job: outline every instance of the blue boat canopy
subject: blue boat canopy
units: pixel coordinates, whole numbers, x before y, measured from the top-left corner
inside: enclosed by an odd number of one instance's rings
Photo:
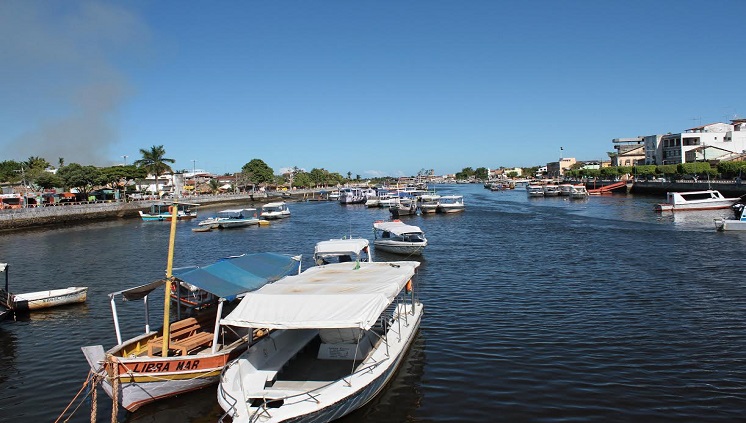
[[[257,253],[225,258],[208,266],[200,267],[190,267],[174,269],[173,276],[180,280],[224,299],[231,300],[241,294],[255,290],[267,284],[292,274],[298,274],[301,265],[300,256],[292,256],[275,253]]]

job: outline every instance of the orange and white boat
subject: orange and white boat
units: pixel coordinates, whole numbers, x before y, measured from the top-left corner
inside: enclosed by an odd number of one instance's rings
[[[166,279],[108,295],[112,309],[117,340],[117,345],[107,351],[100,345],[82,347],[92,372],[100,376],[103,388],[114,401],[131,412],[148,403],[215,384],[224,366],[237,357],[255,340],[262,337],[267,331],[226,327],[218,323],[224,312],[229,312],[242,295],[291,274],[298,274],[300,267],[300,258],[271,253],[261,253],[227,258],[208,266],[183,269],[172,276],[175,218],[172,222],[172,230]],[[191,316],[178,316],[175,322],[169,322],[172,284],[182,282],[188,283],[214,295],[217,300],[215,305],[202,310]],[[120,297],[126,300],[143,300],[146,307],[145,318],[145,332],[128,340],[122,340],[115,300]],[[164,330],[151,331],[148,319],[148,298],[153,291],[165,287],[164,315]]]

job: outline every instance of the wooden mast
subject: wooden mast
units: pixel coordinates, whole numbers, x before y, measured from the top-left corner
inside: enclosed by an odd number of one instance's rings
[[[166,275],[165,293],[164,300],[163,333],[162,357],[167,357],[169,349],[170,327],[170,298],[172,278],[173,260],[175,244],[176,225],[178,218],[178,203],[174,202],[172,205],[171,224]]]

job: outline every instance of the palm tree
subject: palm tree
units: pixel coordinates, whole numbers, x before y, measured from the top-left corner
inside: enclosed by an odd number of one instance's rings
[[[171,168],[167,163],[175,163],[175,159],[165,158],[165,150],[163,145],[157,146],[153,145],[150,150],[140,149],[140,153],[142,154],[142,159],[136,160],[134,164],[139,167],[142,167],[155,176],[155,190],[157,196],[158,188],[158,182],[159,176],[167,172],[173,172]]]

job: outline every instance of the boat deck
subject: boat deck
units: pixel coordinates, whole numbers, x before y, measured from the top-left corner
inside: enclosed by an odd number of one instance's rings
[[[283,381],[334,381],[339,379],[352,373],[354,369],[363,361],[361,360],[323,360],[316,358],[321,344],[321,339],[317,336],[302,350],[278,373],[277,378],[278,382]]]

